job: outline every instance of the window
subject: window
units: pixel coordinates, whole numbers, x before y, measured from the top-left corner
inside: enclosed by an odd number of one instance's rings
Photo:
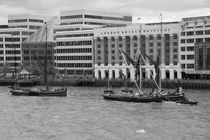
[[[185,51],[185,47],[181,47],[181,51],[184,52]]]
[[[203,38],[197,38],[196,41],[196,43],[202,43],[203,42]]]
[[[176,48],[174,48],[173,52],[177,53],[178,51],[178,49]]]
[[[153,53],[153,49],[149,49],[151,50],[148,52]]]
[[[181,64],[181,68],[184,69],[185,69],[185,64]]]
[[[187,31],[187,36],[191,36],[194,35],[194,31],[189,31],[188,33]]]
[[[196,35],[203,35],[203,31],[196,31]]]
[[[153,43],[149,43],[151,44],[148,46],[153,47]]]
[[[173,42],[173,46],[177,46],[179,44],[177,42]]]
[[[210,42],[210,38],[205,38],[205,42]]]
[[[187,68],[192,69],[194,68],[194,64],[187,64]]]
[[[187,60],[193,60],[194,59],[194,55],[187,55]]]
[[[187,43],[194,43],[194,39],[187,39]]]
[[[101,50],[98,50],[98,54],[101,54]]]
[[[189,46],[188,48],[187,46],[187,51],[194,51],[194,47],[193,46]]]
[[[177,34],[174,34],[173,37],[173,39],[177,39],[178,38]]]
[[[160,40],[161,40],[161,35],[157,35],[157,39]]]
[[[181,55],[181,60],[185,60],[185,55]]]
[[[176,59],[179,57],[177,55],[173,55],[173,58]]]
[[[115,50],[112,50],[112,54],[115,54]]]
[[[210,34],[210,30],[206,30],[205,33],[206,34]]]
[[[185,36],[185,32],[181,32],[181,36]]]
[[[181,43],[185,43],[185,39],[181,39]]]
[[[151,34],[149,37],[149,40],[153,40],[153,36]]]

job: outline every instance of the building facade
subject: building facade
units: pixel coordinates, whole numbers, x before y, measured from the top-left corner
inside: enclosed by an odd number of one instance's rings
[[[20,69],[22,65],[22,47],[21,43],[25,41],[26,39],[40,28],[43,26],[44,22],[53,17],[49,16],[37,15],[23,14],[25,15],[22,14],[18,15],[9,15],[8,18],[8,26],[3,28],[0,28],[0,41],[0,51],[4,54],[1,54],[1,58],[0,63],[1,69],[3,69],[7,66],[7,72],[10,73],[15,69],[13,68],[17,66],[17,69]]]
[[[126,65],[123,61],[123,57],[119,50],[120,48],[124,50],[132,59],[137,59],[137,54],[139,47],[154,60],[156,61],[158,55],[160,55],[161,64],[160,66],[162,79],[180,79],[181,77],[180,65],[179,63],[178,54],[179,40],[180,26],[179,22],[170,22],[168,23],[162,23],[138,24],[134,24],[121,27],[95,28],[94,33],[94,50],[95,78],[109,78],[111,79],[116,78],[116,79],[121,77],[120,72],[122,69],[123,74],[132,80],[134,80],[135,74],[135,69],[130,65]],[[149,79],[155,77],[154,65],[152,64],[146,59],[145,65],[143,67],[143,77]]]
[[[196,62],[196,56],[200,55],[200,49],[203,45],[203,49],[206,51],[208,50],[206,46],[210,41],[210,16],[203,16],[201,17],[197,17],[183,18],[181,22],[181,26],[180,41],[180,62],[181,66],[182,74],[183,79],[190,78],[196,79],[201,77],[199,75],[201,74],[198,70],[200,66],[199,64],[198,66],[198,59]],[[196,49],[196,43],[197,45],[197,52]],[[207,43],[206,44],[206,45],[203,44]],[[205,73],[204,70],[203,73]]]
[[[56,42],[55,53],[55,63],[56,68],[61,70],[66,69],[69,76],[85,76],[92,77],[93,75],[94,64],[93,63],[93,44],[94,28],[105,26],[116,25],[116,26],[123,25],[127,24],[132,22],[132,17],[128,14],[122,14],[106,12],[94,10],[79,9],[77,10],[73,10],[61,11],[60,18],[60,26],[55,26],[54,33],[54,37]]]
[[[50,74],[54,74],[51,72],[54,72],[54,51],[55,43],[53,35],[54,34],[53,29],[54,25],[58,24],[58,20],[57,17],[55,17],[50,20],[43,26],[39,29],[32,35],[27,39],[23,42],[21,43],[22,47],[22,67],[23,67],[29,71],[34,74],[41,75],[43,75],[45,63],[46,62],[45,60],[47,56],[47,63],[48,73]]]

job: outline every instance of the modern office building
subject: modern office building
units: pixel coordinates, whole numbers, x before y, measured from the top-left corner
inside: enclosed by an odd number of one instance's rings
[[[112,79],[121,77],[120,70],[122,70],[123,74],[132,80],[133,80],[135,75],[133,67],[124,63],[122,54],[119,51],[120,48],[124,50],[132,59],[137,59],[137,53],[140,48],[153,59],[156,61],[158,55],[160,54],[161,65],[160,66],[162,79],[170,79],[181,78],[181,74],[179,62],[178,58],[179,36],[180,30],[180,26],[179,22],[166,22],[162,23],[136,24],[129,25],[122,27],[110,27],[96,28],[94,31],[94,52],[95,78],[108,78]],[[145,65],[143,67],[143,78],[151,78],[155,76],[154,65],[150,63],[150,61],[146,59]]]
[[[21,50],[22,46],[21,43],[40,28],[44,23],[44,21],[46,21],[53,17],[51,16],[34,15],[26,14],[21,14],[19,15],[9,15],[8,18],[8,26],[3,26],[0,30],[0,47],[1,45],[0,50],[3,54],[1,54],[1,58],[0,63],[1,69],[7,68],[7,72],[10,73],[15,70],[14,69],[15,65],[17,66],[17,69],[20,69],[22,64],[22,55]]]
[[[199,17],[195,17],[183,18],[181,22],[181,27],[182,29],[180,35],[180,57],[180,61],[182,73],[182,78],[195,78],[193,79],[201,78],[200,76],[203,74],[209,74],[209,70],[207,70],[208,65],[209,65],[207,57],[208,53],[206,53],[208,51],[208,47],[210,42],[210,16],[203,16]],[[206,58],[202,61],[201,57],[197,57],[202,54],[201,51],[205,52],[202,57],[202,58]]]
[[[122,14],[93,10],[81,9],[73,10],[61,11],[60,16],[60,26],[55,26],[54,33],[54,37],[56,42],[55,53],[55,60],[56,68],[61,70],[66,69],[69,76],[84,76],[93,77],[93,71],[94,67],[93,62],[93,41],[94,31],[93,33],[94,28],[105,26],[120,26],[125,25],[132,22],[132,18],[130,14]]]

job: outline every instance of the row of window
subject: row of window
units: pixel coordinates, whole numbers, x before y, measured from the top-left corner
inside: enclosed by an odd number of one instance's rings
[[[6,60],[10,61],[21,60],[21,57],[6,57]]]
[[[56,60],[92,60],[92,56],[58,56],[57,55]]]
[[[43,20],[35,19],[29,19],[29,22],[34,22],[41,23],[45,22]]]
[[[77,46],[88,45],[92,45],[92,41],[90,40],[86,40],[88,41],[71,41],[61,42],[57,42],[56,45],[59,46]]]
[[[57,49],[57,52],[55,53],[91,53],[92,51],[92,49],[90,48],[77,48],[73,49]]]
[[[181,39],[181,42],[182,44],[187,43],[197,43],[210,42],[210,38],[198,38],[194,39]]]
[[[27,19],[17,19],[15,20],[8,20],[8,23],[16,23],[23,22],[27,22]]]
[[[92,63],[57,63],[57,65],[56,63],[57,67],[67,67],[78,68],[82,68],[86,67],[87,68],[91,68],[92,67]]]
[[[33,29],[37,30],[38,29],[42,27],[40,26],[29,25],[29,29]]]
[[[19,25],[15,26],[10,26],[10,28],[28,28],[28,26],[26,25]]]
[[[81,22],[71,22],[65,23],[61,23],[61,25],[70,25],[79,24],[83,24],[83,22],[79,21]]]
[[[64,19],[69,19],[82,18],[84,16],[80,15],[70,15],[66,16],[62,16],[59,18]]]
[[[27,22],[27,19],[17,19],[15,20],[8,20],[9,23],[16,23],[23,22]],[[29,22],[34,22],[43,23],[44,21],[43,20],[35,19],[29,19]]]
[[[22,35],[31,35],[35,32],[30,32],[22,31]]]
[[[85,22],[85,24],[92,25],[108,25],[106,23],[98,22]]]
[[[9,32],[0,32],[0,34],[7,34],[16,35],[20,35],[20,31],[16,31],[12,32],[8,31]],[[1,41],[1,40],[0,39],[0,41]]]
[[[181,60],[185,60],[187,58],[187,60],[194,60],[194,55],[181,55]],[[186,57],[186,56],[187,56],[188,57]]]
[[[103,16],[89,15],[84,15],[85,18],[98,19],[111,20],[115,20],[128,21],[132,21],[132,17],[128,16],[123,16],[123,18],[119,17],[113,17]]]
[[[9,54],[20,54],[22,52],[19,50],[6,50],[6,52],[4,53]]]
[[[5,44],[5,47],[8,48],[20,48],[20,44]]]
[[[202,30],[198,31],[191,31],[185,32],[181,32],[181,36],[186,36],[199,35],[206,35],[210,34],[210,30]]]
[[[188,69],[194,69],[194,64],[181,64],[181,68],[183,69],[187,68]]]
[[[5,42],[16,42],[20,41],[20,38],[5,38]]]
[[[190,46],[186,47],[181,47],[181,51],[187,51],[185,50],[190,51],[194,51],[194,46]]]
[[[136,41],[137,41],[137,37],[135,34],[134,36],[125,36],[125,40],[127,41],[131,41],[129,40],[133,37],[133,40]],[[111,41],[115,41],[117,39],[120,41],[122,41],[123,37],[121,36],[119,36],[116,38],[112,36],[111,39]],[[170,35],[168,34],[164,34],[165,40],[169,40],[170,39]],[[151,40],[149,41],[154,40],[155,37],[153,35],[149,35],[149,40]],[[177,34],[173,34],[173,39],[178,39],[178,35]],[[141,40],[145,40],[146,36],[145,35],[141,35]],[[157,36],[157,40],[161,40],[161,36],[159,33]],[[97,42],[100,42],[101,40],[101,38],[99,37],[97,37]],[[104,37],[103,39],[108,40],[108,37]]]
[[[89,37],[95,35],[92,33],[88,34],[75,34],[61,35],[57,35],[54,37],[58,38],[62,38],[75,37]]]
[[[148,32],[146,33],[151,32],[157,32],[155,31],[159,32],[161,30],[159,29],[154,29],[152,30],[142,30],[142,31],[140,30],[136,31],[138,30],[133,31],[135,30],[129,31],[123,31],[109,32],[101,32],[101,35],[112,34],[120,34],[120,33],[124,34],[125,32],[125,34],[130,33],[128,34],[133,33],[141,33],[143,31],[144,33]],[[170,31],[170,29],[164,29],[163,31],[168,32],[166,31]]]

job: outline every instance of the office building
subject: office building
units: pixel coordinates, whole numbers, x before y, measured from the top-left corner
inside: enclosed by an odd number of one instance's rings
[[[93,41],[94,31],[93,33],[94,28],[105,26],[111,26],[113,25],[118,26],[122,26],[132,22],[132,17],[128,14],[122,14],[93,10],[81,9],[73,10],[61,11],[60,18],[60,26],[55,26],[54,33],[54,37],[56,42],[55,53],[55,63],[56,68],[62,70],[66,69],[69,76],[85,76],[92,77],[94,68],[93,61]]]
[[[132,80],[133,80],[135,75],[133,66],[124,63],[122,54],[119,51],[119,49],[123,49],[129,56],[135,60],[137,59],[137,53],[140,47],[147,54],[155,61],[156,61],[158,53],[161,55],[160,59],[161,79],[180,79],[181,77],[180,64],[179,66],[178,54],[179,40],[180,26],[179,22],[166,22],[162,23],[158,23],[138,24],[133,24],[122,27],[110,27],[96,28],[94,31],[94,51],[95,77],[98,78],[110,78],[110,79],[122,77],[120,71],[122,69],[123,74]],[[155,75],[154,65],[150,63],[150,61],[146,59],[145,65],[143,67],[143,77],[149,79],[156,76]]]
[[[181,30],[182,28],[180,35],[180,61],[182,73],[182,78],[184,79],[188,78],[192,79],[196,79],[201,78],[200,75],[205,74],[209,74],[208,65],[209,65],[206,52],[208,51],[210,40],[210,16],[203,16],[199,17],[195,17],[183,18],[181,22]],[[205,52],[202,57],[197,57],[202,54],[201,51]],[[205,60],[201,60],[204,59],[205,57]],[[197,63],[199,62],[200,64]]]

